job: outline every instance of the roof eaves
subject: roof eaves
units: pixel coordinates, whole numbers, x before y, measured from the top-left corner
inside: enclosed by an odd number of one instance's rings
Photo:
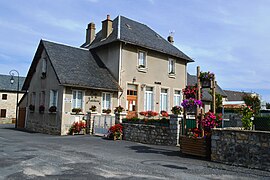
[[[88,86],[78,85],[70,84],[64,83],[66,84],[60,84],[61,86],[74,87],[81,88],[90,89],[99,90],[110,91],[117,92],[121,89],[114,89],[104,88],[100,88]]]

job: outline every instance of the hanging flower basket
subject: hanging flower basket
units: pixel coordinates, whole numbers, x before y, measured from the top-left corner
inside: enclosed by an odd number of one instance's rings
[[[196,108],[199,107],[203,106],[202,105],[202,101],[194,99],[195,98],[190,98],[188,99],[184,99],[182,103],[181,104],[188,113],[194,113],[196,112]]]
[[[212,73],[208,71],[209,72],[200,72],[200,77],[199,77],[201,81],[202,88],[210,88],[211,86],[211,82],[214,78],[214,73]]]
[[[202,88],[211,88],[211,81],[207,79],[205,79],[201,81]]]

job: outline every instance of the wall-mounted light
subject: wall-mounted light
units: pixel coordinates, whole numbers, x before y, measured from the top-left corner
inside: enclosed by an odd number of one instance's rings
[[[134,76],[132,81],[133,83],[136,82],[136,77]]]
[[[141,90],[143,90],[146,85],[147,84],[141,84]]]

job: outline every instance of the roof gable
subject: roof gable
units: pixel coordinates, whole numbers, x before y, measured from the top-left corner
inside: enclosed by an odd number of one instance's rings
[[[84,47],[92,49],[96,48],[103,45],[108,44],[115,41],[120,41],[128,43],[146,48],[152,50],[167,54],[176,57],[183,59],[189,62],[193,62],[193,60],[186,55],[181,51],[170,43],[157,33],[146,25],[127,18],[123,16],[119,16],[113,20],[113,26],[112,24],[113,31],[106,39],[102,39],[102,34],[101,30],[97,33],[95,39],[90,45],[84,44],[80,47]]]

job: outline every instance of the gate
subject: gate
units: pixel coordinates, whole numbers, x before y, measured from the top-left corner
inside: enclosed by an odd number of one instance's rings
[[[90,118],[93,119],[93,134],[96,135],[105,136],[108,132],[109,128],[114,125],[115,125],[115,116],[107,115],[94,115]]]

